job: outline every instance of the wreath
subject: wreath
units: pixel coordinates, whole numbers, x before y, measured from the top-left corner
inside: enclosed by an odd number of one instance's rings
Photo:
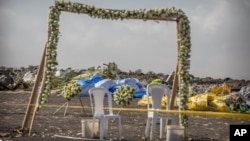
[[[124,106],[130,105],[131,101],[132,102],[135,90],[134,88],[133,88],[129,85],[123,85],[121,86],[117,89],[116,90],[114,93],[114,100],[116,104]]]

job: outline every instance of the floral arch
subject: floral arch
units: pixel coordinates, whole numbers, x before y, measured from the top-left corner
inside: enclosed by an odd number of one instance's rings
[[[190,29],[188,17],[185,14],[181,9],[176,9],[175,7],[169,8],[148,9],[126,10],[105,9],[92,6],[84,4],[68,2],[60,1],[55,1],[55,5],[50,7],[48,25],[48,39],[46,43],[43,57],[41,63],[36,82],[32,92],[30,104],[36,104],[34,111],[35,111],[42,105],[46,104],[47,98],[49,96],[51,89],[51,83],[55,73],[57,64],[58,64],[56,60],[57,54],[57,46],[59,39],[59,22],[60,16],[62,12],[67,12],[81,14],[86,14],[94,18],[116,20],[138,19],[146,21],[148,20],[167,21],[171,21],[176,22],[177,26],[177,35],[178,59],[176,71],[178,76],[179,85],[180,105],[179,110],[186,110],[189,76],[190,60],[191,44]],[[30,113],[31,110],[28,105],[22,128],[23,127],[27,126]],[[181,118],[180,123],[183,126],[187,126],[187,117],[181,113],[180,118]],[[40,88],[39,95],[36,95],[38,89],[40,84]],[[34,119],[35,112],[32,119]],[[31,123],[31,129],[32,127],[32,121]]]

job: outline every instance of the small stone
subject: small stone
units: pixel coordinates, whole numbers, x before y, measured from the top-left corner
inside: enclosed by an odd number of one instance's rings
[[[33,132],[32,137],[36,136],[36,133],[34,133]]]
[[[0,137],[6,137],[10,135],[10,133],[0,133]]]

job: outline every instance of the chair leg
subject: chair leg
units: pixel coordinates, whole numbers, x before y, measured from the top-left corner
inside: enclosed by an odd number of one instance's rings
[[[148,118],[146,124],[145,133],[145,137],[148,137],[149,136],[150,122],[150,120],[152,119]]]
[[[104,135],[105,130],[104,132],[105,129],[103,128],[105,127],[105,123],[103,122],[105,122],[103,117],[101,118],[100,119],[100,131],[99,129],[100,135],[100,140],[103,140],[104,136],[103,138]]]
[[[165,128],[166,122],[165,121],[167,120],[163,120],[161,117],[160,122],[160,139],[164,138],[163,137],[163,132],[165,132]],[[163,129],[164,129],[164,130],[163,131]]]
[[[92,121],[92,127],[91,138],[95,137],[94,136],[94,130],[95,122],[95,118],[93,118]],[[100,132],[100,129],[99,130]]]
[[[150,136],[150,140],[153,140],[154,138],[154,134],[156,126],[157,118],[158,117],[153,117],[152,120],[151,131]]]
[[[105,123],[104,124],[104,137],[108,136],[107,135],[108,129],[108,118],[104,119]]]

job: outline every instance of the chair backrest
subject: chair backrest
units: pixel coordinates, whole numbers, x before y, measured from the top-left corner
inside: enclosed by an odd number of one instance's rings
[[[147,96],[149,101],[149,96],[152,96],[152,108],[155,109],[159,109],[163,108],[161,107],[162,97],[165,95],[167,95],[167,104],[166,109],[170,109],[170,98],[171,94],[170,96],[171,91],[169,87],[167,85],[158,83],[156,84],[148,84],[147,87]],[[147,104],[148,108],[150,108],[149,103]]]
[[[89,90],[90,100],[91,101],[92,113],[94,113],[94,115],[104,115],[104,99],[106,93],[108,97],[109,114],[113,114],[112,107],[112,94],[105,88],[98,88],[94,87]],[[92,101],[92,95],[94,98],[94,104]],[[94,107],[94,111],[93,109]]]

